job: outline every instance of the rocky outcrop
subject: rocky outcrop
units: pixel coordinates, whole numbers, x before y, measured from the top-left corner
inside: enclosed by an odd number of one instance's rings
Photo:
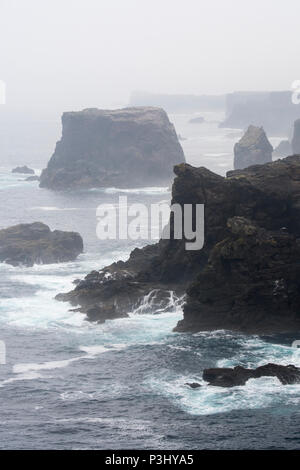
[[[294,126],[294,132],[292,142],[292,149],[294,154],[300,154],[300,119],[299,119],[295,121]]]
[[[243,169],[249,166],[258,164],[262,164],[267,163],[272,161],[272,156],[273,148],[269,142],[265,133],[263,129],[250,125],[247,131],[237,144],[235,144],[234,149],[234,169]]]
[[[31,169],[25,165],[26,166],[18,167],[14,168],[12,171],[12,173],[16,173],[27,174],[35,175],[33,174],[35,173],[33,169]]]
[[[163,109],[144,107],[109,111],[94,109],[89,109],[79,112],[72,112],[64,113],[62,117],[62,139],[57,143],[55,151],[49,162],[47,167],[42,173],[40,180],[40,187],[56,190],[115,186],[116,187],[127,187],[156,186],[168,184],[171,180],[173,165],[185,161],[185,158],[174,128]]]
[[[72,232],[67,232],[55,230],[52,233],[48,226],[39,222],[28,224],[22,224],[0,230],[0,261],[16,266],[20,265],[31,266],[35,264],[47,264],[70,261],[75,259],[83,250],[83,242],[81,237],[78,233]]]
[[[249,379],[254,379],[264,377],[277,377],[283,385],[300,384],[300,368],[290,365],[285,366],[276,364],[269,363],[254,369],[249,369],[239,366],[232,368],[217,368],[205,369],[203,373],[203,379],[213,386],[225,387],[244,386]],[[196,388],[195,386],[191,388]]]
[[[173,218],[170,219],[171,239],[133,251],[128,261],[115,263],[103,270],[91,273],[68,294],[59,294],[58,299],[70,302],[86,313],[89,308],[99,307],[103,310],[115,308],[122,315],[142,306],[145,298],[154,292],[153,311],[167,308],[172,289],[178,297],[186,293],[183,318],[175,329],[179,332],[224,329],[237,330],[252,333],[268,333],[300,330],[300,223],[300,156],[293,156],[282,160],[229,172],[226,178],[215,174],[203,167],[195,168],[187,164],[176,165],[171,202],[180,204],[205,204],[205,243],[203,249],[198,251],[186,251],[185,240],[173,239]]]
[[[273,152],[273,156],[278,157],[284,158],[293,154],[293,151],[291,143],[290,144],[289,140],[282,140],[279,144],[274,150]]]

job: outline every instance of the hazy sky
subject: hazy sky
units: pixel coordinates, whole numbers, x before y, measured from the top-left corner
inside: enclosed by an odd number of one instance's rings
[[[78,109],[92,106],[97,107],[127,103],[131,90],[144,90],[169,93],[221,93],[237,90],[247,90],[288,89],[293,81],[300,78],[300,67],[299,63],[300,43],[299,26],[300,0],[92,0],[0,0],[0,78],[7,83],[7,106],[16,109]]]

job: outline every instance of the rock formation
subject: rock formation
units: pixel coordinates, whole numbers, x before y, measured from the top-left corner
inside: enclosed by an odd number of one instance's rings
[[[29,224],[21,224],[0,230],[0,261],[16,266],[20,265],[31,266],[35,264],[47,264],[70,261],[75,259],[83,250],[83,242],[81,237],[78,233],[72,232],[67,232],[55,230],[52,233],[48,226],[40,222],[36,222]]]
[[[273,148],[269,142],[265,133],[263,129],[250,125],[247,131],[237,144],[235,144],[234,149],[234,169],[243,169],[249,166],[258,164],[262,164],[267,163],[272,161],[272,156]]]
[[[30,181],[28,182],[34,181],[38,181],[40,180],[39,176],[35,175],[31,176],[30,176],[25,179],[25,181]]]
[[[294,132],[292,142],[292,149],[294,154],[300,154],[300,119],[299,119],[295,121],[294,126]]]
[[[288,385],[300,383],[300,368],[290,365],[285,366],[276,364],[269,363],[254,369],[249,369],[239,366],[232,368],[217,368],[205,369],[203,373],[203,379],[213,386],[227,387],[240,386],[245,385],[248,380],[253,378],[268,377],[277,377],[283,385]],[[192,384],[194,389],[196,384]]]
[[[273,156],[278,157],[284,158],[293,154],[293,152],[291,144],[289,141],[290,140],[282,140],[279,144],[274,150],[273,152]]]
[[[167,305],[170,290],[174,290],[178,297],[186,292],[183,318],[176,327],[177,332],[228,329],[252,333],[270,333],[300,330],[300,218],[300,155],[266,164],[253,166],[246,169],[229,172],[226,178],[215,174],[203,167],[195,168],[187,164],[175,165],[175,178],[172,191],[172,202],[180,204],[205,204],[205,245],[201,251],[186,251],[185,240],[177,240],[173,238],[133,251],[128,261],[115,263],[103,270],[91,273],[68,294],[59,294],[58,299],[70,302],[86,313],[88,309],[97,307],[112,312],[113,307],[120,316],[139,306],[145,297],[153,291],[158,294],[152,308]],[[171,233],[173,233],[173,220],[171,216]]]
[[[294,122],[300,115],[300,105],[292,103],[292,92],[287,91],[281,92],[252,92],[248,93],[242,92],[233,93],[227,96],[226,119],[221,123],[220,127],[245,129],[249,122],[256,126],[262,126],[270,136],[274,136],[289,135]]]
[[[16,173],[27,174],[35,175],[33,174],[35,173],[33,169],[31,169],[25,165],[26,166],[18,167],[14,168],[12,171],[12,173]]]
[[[184,155],[176,134],[174,127],[170,122],[166,113],[161,108],[131,108],[109,111],[94,109],[89,109],[79,112],[72,112],[64,113],[62,117],[62,139],[57,143],[55,151],[49,162],[47,167],[42,173],[40,180],[41,187],[57,190],[113,186],[118,187],[129,187],[156,186],[169,184],[172,178],[173,165],[185,161]]]

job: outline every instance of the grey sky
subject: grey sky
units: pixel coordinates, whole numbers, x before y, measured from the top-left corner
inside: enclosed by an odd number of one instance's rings
[[[221,93],[236,90],[288,89],[292,81],[300,78],[299,61],[300,43],[299,26],[300,0],[150,0],[0,0],[0,78],[7,82],[7,106],[14,109],[78,109],[91,106],[99,107],[126,103],[132,90],[175,93]]]

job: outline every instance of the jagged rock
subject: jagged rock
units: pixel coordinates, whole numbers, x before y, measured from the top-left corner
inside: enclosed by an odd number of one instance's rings
[[[288,365],[286,366],[269,363],[254,369],[249,369],[239,366],[232,368],[217,368],[205,369],[203,373],[203,379],[213,386],[228,387],[240,386],[245,385],[248,380],[253,378],[268,377],[277,377],[283,385],[288,385],[300,383],[300,368],[296,367],[293,365]]]
[[[252,165],[261,164],[272,162],[272,156],[273,148],[269,142],[263,128],[260,128],[250,125],[247,131],[238,143],[235,144],[234,149],[234,169],[243,169]]]
[[[18,167],[14,168],[12,171],[12,173],[16,173],[27,174],[35,175],[33,174],[35,173],[33,169],[31,169],[25,165],[26,166]]]
[[[24,180],[29,182],[32,181],[38,181],[40,180],[39,176],[36,175],[28,177]]]
[[[67,232],[55,230],[52,233],[48,226],[40,222],[28,224],[21,224],[0,230],[0,261],[5,262],[14,266],[20,265],[31,266],[35,264],[47,264],[70,261],[75,259],[83,250],[83,242],[81,237],[78,233],[72,232]]]
[[[282,140],[276,148],[274,149],[273,154],[275,157],[279,157],[284,158],[293,154],[293,152],[291,144],[288,140]]]
[[[294,126],[294,132],[292,142],[292,149],[294,154],[300,154],[300,119],[299,119],[295,121]]]
[[[62,117],[62,139],[57,143],[55,151],[40,179],[40,186],[55,190],[114,186],[119,187],[138,187],[150,185],[166,185],[172,180],[172,169],[174,164],[185,161],[184,155],[176,134],[174,127],[170,122],[165,111],[159,108],[143,107],[109,111],[94,109],[89,109],[79,112],[72,112],[64,113]]]
[[[194,124],[201,124],[205,122],[205,120],[201,115],[200,117],[196,117],[189,120],[189,123]]]
[[[172,204],[205,204],[205,243],[203,249],[198,251],[186,251],[185,240],[161,240],[157,244],[134,250],[128,261],[116,263],[100,271],[92,272],[68,294],[60,294],[58,298],[80,306],[84,312],[95,306],[103,308],[114,305],[119,312],[127,313],[141,304],[143,298],[155,289],[160,293],[153,307],[153,311],[167,297],[162,294],[173,290],[177,296],[187,293],[183,319],[177,324],[177,332],[221,329],[225,328],[254,333],[268,333],[300,330],[300,232],[300,156],[294,156],[263,165],[252,166],[246,169],[228,172],[226,179],[202,167],[195,168],[187,164],[177,165],[174,170],[176,175],[172,190]],[[173,218],[171,217],[171,235],[173,232]]]

